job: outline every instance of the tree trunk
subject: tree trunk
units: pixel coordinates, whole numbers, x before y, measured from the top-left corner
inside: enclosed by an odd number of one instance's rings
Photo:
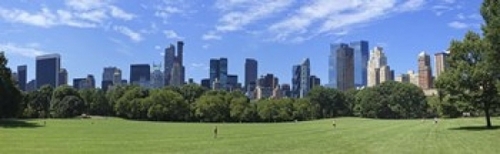
[[[484,107],[486,122],[487,122],[487,126],[485,127],[489,128],[492,128],[490,117],[490,112],[489,114],[490,106],[489,104],[485,104],[485,109]]]

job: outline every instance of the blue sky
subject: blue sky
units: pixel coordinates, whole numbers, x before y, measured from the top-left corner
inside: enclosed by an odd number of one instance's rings
[[[239,75],[239,82],[244,81],[244,58],[256,58],[259,63],[259,74],[273,73],[280,78],[280,83],[290,83],[292,66],[301,62],[306,58],[310,58],[312,70],[311,74],[319,76],[324,84],[327,80],[329,45],[333,43],[367,40],[370,44],[370,49],[377,45],[382,46],[388,58],[388,63],[398,74],[417,69],[417,57],[419,52],[424,51],[432,54],[446,50],[451,39],[461,39],[467,30],[479,31],[482,20],[479,11],[481,1],[477,0],[312,0],[306,1],[284,0],[152,0],[144,1],[92,0],[43,0],[33,1],[25,0],[15,1],[3,1],[0,5],[0,50],[5,51],[11,68],[24,64],[28,65],[28,80],[35,79],[35,56],[47,53],[59,53],[62,57],[62,66],[68,70],[70,83],[73,78],[84,77],[88,74],[93,74],[96,78],[99,86],[104,66],[116,66],[123,70],[123,78],[129,79],[129,64],[162,62],[163,49],[172,43],[182,39],[185,43],[184,64],[186,68],[186,78],[194,78],[196,82],[208,76],[208,64],[210,58],[228,57],[229,61],[229,73]]]

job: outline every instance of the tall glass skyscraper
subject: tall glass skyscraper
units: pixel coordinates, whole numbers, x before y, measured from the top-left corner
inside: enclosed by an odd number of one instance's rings
[[[220,84],[220,88],[225,90],[227,85],[228,67],[228,62],[227,58],[222,58],[218,59],[211,59],[210,62],[210,71],[209,77],[210,75],[210,81],[211,85],[213,84],[216,79],[217,79]]]
[[[143,85],[143,83],[149,83],[150,81],[150,74],[151,76],[150,69],[150,65],[148,64],[134,64],[130,65],[130,84]]]
[[[253,91],[253,88],[256,84],[257,79],[258,75],[257,68],[258,70],[258,64],[256,60],[252,59],[246,59],[245,62],[245,85],[244,85],[247,91]],[[248,85],[253,84],[253,87]]]
[[[47,55],[37,56],[36,59],[36,89],[38,89],[43,86],[45,85],[49,85],[53,87],[57,87],[59,79],[60,65],[60,58],[61,58],[59,54],[49,54]]]
[[[17,74],[18,78],[17,79],[19,87],[22,91],[26,91],[27,77],[27,65],[22,65],[17,67]]]
[[[305,59],[301,65],[300,80],[300,98],[304,98],[308,93],[310,89],[310,62],[308,58],[306,59]]]
[[[294,65],[292,69],[292,76],[293,74],[292,81],[292,91],[291,91],[293,99],[294,98],[298,98],[300,97],[301,79],[301,65]]]
[[[369,46],[368,41],[366,41],[360,40],[362,41],[352,42],[350,43],[350,47],[353,49],[354,53],[354,83],[355,87],[362,87],[367,85],[367,66],[369,58]]]
[[[354,88],[354,52],[352,48],[347,44],[342,43],[338,44],[331,45],[331,51],[329,59],[329,82],[328,87],[333,88],[343,91]]]

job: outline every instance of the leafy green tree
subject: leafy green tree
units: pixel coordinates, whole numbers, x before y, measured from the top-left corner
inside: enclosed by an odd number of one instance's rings
[[[318,115],[317,115],[319,110],[319,106],[311,103],[307,98],[303,98],[301,99],[297,99],[293,102],[292,107],[293,105],[293,112],[292,114],[294,119],[299,120],[311,120],[316,119]]]
[[[149,97],[145,98],[144,101],[148,102],[149,106],[148,111],[148,115],[147,115],[149,119],[160,120],[180,121],[188,119],[190,110],[189,105],[180,94],[174,91],[170,90],[154,90]]]
[[[320,86],[316,86],[309,92],[307,97],[308,97],[312,104],[319,105],[320,113],[319,111],[319,116],[323,118],[329,118],[337,116],[345,116],[350,115],[351,112],[349,108],[350,105],[348,103],[345,96],[342,92],[335,89],[328,88]]]
[[[114,109],[117,115],[121,117],[132,119],[146,119],[147,117],[147,112],[148,106],[144,106],[143,103],[142,99],[146,98],[149,94],[150,93],[146,90],[142,89],[141,87],[133,86],[134,87],[127,88],[127,89],[123,95],[118,99],[114,105]]]
[[[232,119],[239,122],[246,121],[250,121],[253,113],[252,114],[251,105],[248,99],[244,96],[242,97],[233,98],[230,103],[230,115]]]
[[[83,100],[80,96],[77,90],[69,86],[60,86],[55,89],[52,96],[51,105],[51,116],[57,118],[68,118],[80,115],[84,112],[85,108],[85,104]]]
[[[22,99],[22,94],[19,89],[15,86],[15,83],[11,75],[11,70],[7,66],[8,61],[4,54],[4,52],[0,52],[0,118],[15,117],[17,116],[20,110],[21,103]]]
[[[216,91],[210,91],[201,96],[196,102],[195,105],[195,112],[196,116],[200,118],[200,120],[204,121],[215,122],[228,121],[230,118],[230,110],[229,103],[226,99],[226,92]]]

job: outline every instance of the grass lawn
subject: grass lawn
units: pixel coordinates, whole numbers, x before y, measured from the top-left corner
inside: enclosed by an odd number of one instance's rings
[[[500,128],[489,130],[481,129],[485,124],[484,118],[443,119],[437,124],[433,124],[431,119],[425,121],[419,120],[379,120],[355,118],[342,118],[336,119],[337,128],[333,129],[331,120],[323,120],[293,123],[258,124],[170,123],[131,121],[113,118],[105,119],[37,120],[15,121],[0,121],[0,154],[43,153],[57,154],[84,153],[117,153],[121,154],[132,153],[230,153],[238,154],[245,153],[284,153],[288,154],[293,153],[346,153],[350,154],[359,153],[397,153],[420,153],[424,154],[435,153],[448,153],[452,154],[465,153],[500,154]],[[213,129],[217,124],[219,133],[217,139],[213,138]],[[494,125],[500,125],[500,118],[491,118]]]

